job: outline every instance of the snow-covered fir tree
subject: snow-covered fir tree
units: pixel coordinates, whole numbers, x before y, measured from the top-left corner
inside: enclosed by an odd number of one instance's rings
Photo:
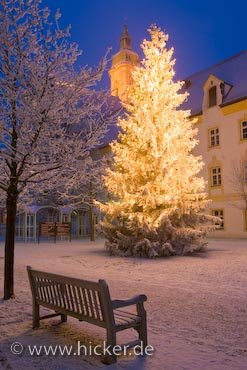
[[[195,121],[190,119],[190,111],[179,108],[187,98],[189,94],[180,92],[184,82],[175,81],[173,50],[167,48],[168,36],[155,26],[149,29],[151,40],[144,40],[141,46],[144,53],[144,58],[141,64],[133,73],[133,84],[128,93],[128,101],[124,105],[126,112],[125,118],[119,118],[120,134],[118,140],[111,145],[114,157],[114,162],[112,168],[108,170],[105,180],[107,191],[112,195],[111,200],[105,204],[101,204],[101,208],[105,215],[105,219],[102,223],[102,230],[107,239],[106,245],[113,254],[155,257],[179,254],[186,254],[201,249],[204,244],[205,231],[212,226],[213,220],[211,216],[206,216],[202,212],[207,202],[204,190],[205,184],[203,178],[198,175],[204,164],[200,157],[195,157],[192,152],[197,143],[196,135],[197,131],[194,126]]]

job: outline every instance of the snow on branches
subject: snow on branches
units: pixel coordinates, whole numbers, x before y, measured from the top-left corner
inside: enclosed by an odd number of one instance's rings
[[[212,219],[202,216],[201,212],[207,204],[206,195],[204,191],[204,180],[198,175],[203,166],[202,158],[194,156],[192,151],[197,143],[194,121],[190,119],[190,111],[181,109],[181,105],[187,98],[189,94],[179,92],[184,83],[174,80],[175,73],[174,68],[173,49],[167,49],[168,36],[155,26],[150,29],[151,40],[144,40],[142,47],[145,56],[140,66],[133,71],[133,85],[128,92],[128,100],[124,105],[127,112],[126,116],[118,121],[122,132],[118,140],[111,145],[114,157],[114,164],[105,177],[105,184],[107,189],[112,195],[112,200],[101,206],[102,211],[107,215],[102,225],[103,232],[108,240],[107,245],[111,252],[130,255],[144,255],[149,257],[173,254],[185,254],[199,249],[204,245],[203,238],[205,234],[205,223],[212,225]]]
[[[104,70],[106,62],[106,57],[95,70],[83,68],[78,72],[75,67],[75,63],[81,52],[76,44],[70,43],[68,39],[70,29],[60,30],[58,23],[59,13],[57,13],[53,23],[48,8],[40,9],[38,0],[24,1],[1,1],[0,24],[0,143],[0,189],[7,194],[12,188],[18,195],[35,188],[40,191],[41,187],[48,188],[50,180],[59,180],[61,174],[76,171],[76,166],[78,162],[89,157],[91,150],[99,145],[108,128],[109,123],[114,119],[111,104],[105,92],[94,92],[90,87],[94,86],[100,79]]]
[[[74,66],[81,53],[77,45],[69,41],[70,28],[62,30],[59,25],[60,12],[53,19],[48,8],[40,9],[40,0],[2,0],[0,4],[0,190],[0,201],[4,200],[7,212],[5,248],[5,275],[4,298],[9,299],[14,295],[13,286],[14,247],[16,214],[18,203],[34,202],[43,192],[55,192],[62,184],[64,188],[72,184],[67,183],[78,171],[82,179],[93,172],[89,165],[91,153],[101,142],[116,114],[106,92],[93,92],[92,88],[99,81],[106,66],[106,57],[104,57],[98,67],[94,69],[84,67],[79,70]]]

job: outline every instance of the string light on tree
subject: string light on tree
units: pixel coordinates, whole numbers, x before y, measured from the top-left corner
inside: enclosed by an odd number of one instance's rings
[[[212,227],[212,217],[201,214],[207,202],[204,190],[205,184],[203,178],[198,175],[204,164],[200,157],[196,157],[191,153],[197,143],[196,135],[197,131],[194,126],[195,121],[190,119],[190,111],[181,109],[181,105],[188,97],[187,93],[180,93],[183,83],[175,80],[173,49],[167,49],[168,34],[163,33],[157,26],[152,26],[149,31],[152,40],[144,40],[141,46],[144,54],[144,58],[140,66],[135,69],[132,75],[134,84],[129,88],[127,102],[123,103],[126,113],[125,117],[118,120],[121,131],[118,140],[111,145],[114,157],[113,167],[109,169],[105,178],[105,185],[112,198],[109,202],[100,206],[106,216],[102,225],[102,229],[107,239],[107,245],[112,253],[117,254],[146,256],[151,257],[175,254],[185,254],[201,248],[204,244],[203,237],[208,227]]]

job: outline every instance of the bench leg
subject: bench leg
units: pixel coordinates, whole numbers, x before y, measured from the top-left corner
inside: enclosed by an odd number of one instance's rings
[[[63,314],[61,314],[61,322],[65,323],[66,321],[67,323],[67,315]]]
[[[33,302],[33,329],[38,328],[40,325],[40,306],[35,302]]]
[[[143,348],[146,348],[147,344],[147,324],[146,311],[144,308],[143,304],[138,304],[137,307],[137,312],[140,317],[141,317],[141,321],[140,325],[137,329],[139,335],[139,339],[143,342]]]
[[[110,350],[111,354],[106,353],[106,359],[105,363],[109,365],[116,362],[117,360],[117,356],[112,353],[112,350],[113,348],[116,344],[116,333],[115,331],[111,329],[107,329],[107,344],[106,342],[107,347],[110,346]]]

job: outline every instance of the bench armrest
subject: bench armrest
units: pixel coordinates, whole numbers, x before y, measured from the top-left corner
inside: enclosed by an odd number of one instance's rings
[[[112,303],[112,308],[114,309],[128,306],[142,303],[148,300],[146,295],[138,295],[126,300],[113,300]]]

